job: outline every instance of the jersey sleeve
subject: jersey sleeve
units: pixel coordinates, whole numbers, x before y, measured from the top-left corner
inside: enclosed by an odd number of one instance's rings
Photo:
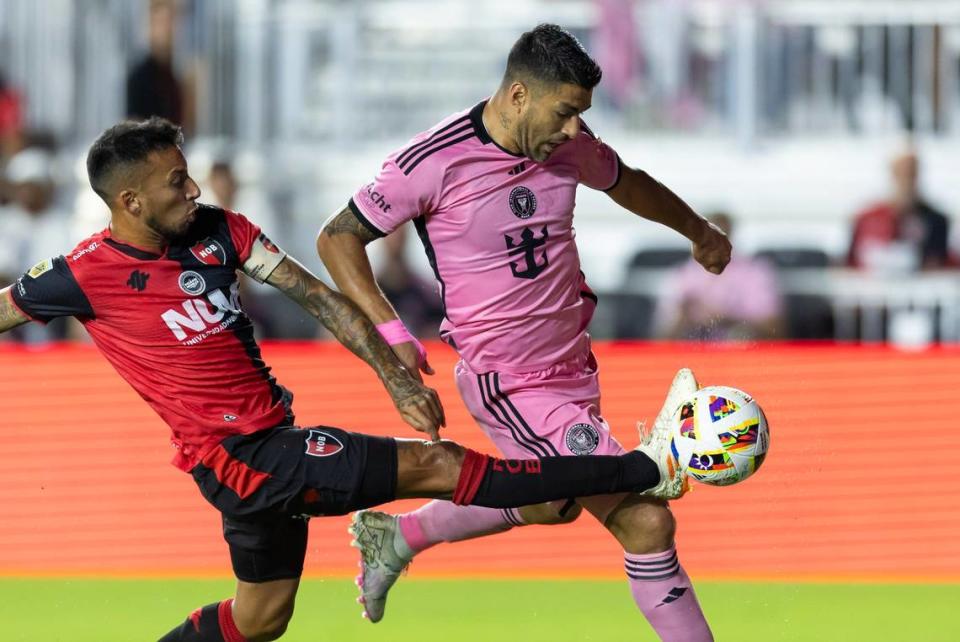
[[[283,260],[287,255],[265,235],[258,226],[242,215],[225,209],[226,218],[232,241],[237,252],[239,267],[249,276],[258,282],[263,283]]]
[[[591,130],[581,120],[581,130],[578,136],[576,157],[580,175],[580,182],[593,189],[608,191],[614,187],[619,182],[621,166],[618,154],[608,145],[595,136]]]
[[[69,267],[65,258],[62,256],[51,259],[47,259],[37,264],[18,279],[11,290],[15,304],[26,314],[33,319],[44,323],[58,317],[71,316],[94,318],[94,312],[88,299]]]
[[[440,182],[435,169],[425,163],[417,172],[406,171],[398,167],[395,153],[384,163],[374,181],[358,189],[351,199],[348,205],[358,220],[376,236],[385,236],[398,228],[404,223],[433,210],[435,205]]]

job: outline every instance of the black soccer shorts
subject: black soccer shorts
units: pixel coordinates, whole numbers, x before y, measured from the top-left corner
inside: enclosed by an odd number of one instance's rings
[[[307,541],[308,518],[312,516],[340,515],[395,499],[397,474],[397,447],[394,439],[369,436],[324,426],[305,428],[282,426],[249,434],[228,437],[202,459],[191,472],[204,497],[222,513],[224,537],[229,546],[234,573],[239,580],[253,583],[300,577],[302,573]]]

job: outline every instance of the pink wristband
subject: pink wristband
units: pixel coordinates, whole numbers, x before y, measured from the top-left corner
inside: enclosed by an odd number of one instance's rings
[[[421,342],[411,334],[400,319],[393,320],[376,325],[376,329],[387,343],[392,346],[404,343],[412,342],[417,350],[418,356],[418,365],[423,365],[426,361],[427,352]]]

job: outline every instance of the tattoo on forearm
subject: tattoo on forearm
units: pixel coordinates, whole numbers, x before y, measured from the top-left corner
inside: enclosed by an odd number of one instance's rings
[[[30,320],[15,306],[12,300],[12,296],[9,287],[0,291],[0,332],[4,332],[25,323]]]
[[[359,221],[353,211],[348,207],[344,207],[342,210],[330,218],[323,228],[323,232],[330,236],[335,236],[339,234],[349,234],[357,237],[365,244],[371,242],[377,238],[370,230]]]
[[[353,301],[338,292],[331,290],[288,256],[272,273],[267,281],[289,296],[316,318],[334,335],[337,340],[372,367],[392,390],[396,399],[417,393],[416,383],[403,367],[370,320]]]

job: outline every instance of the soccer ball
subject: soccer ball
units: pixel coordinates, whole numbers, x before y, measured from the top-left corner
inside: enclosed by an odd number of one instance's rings
[[[674,416],[671,448],[678,461],[688,463],[688,475],[695,480],[711,485],[720,486],[730,485],[742,481],[754,473],[764,461],[769,445],[768,423],[758,403],[743,391],[727,386],[710,386],[701,389],[681,405]]]

